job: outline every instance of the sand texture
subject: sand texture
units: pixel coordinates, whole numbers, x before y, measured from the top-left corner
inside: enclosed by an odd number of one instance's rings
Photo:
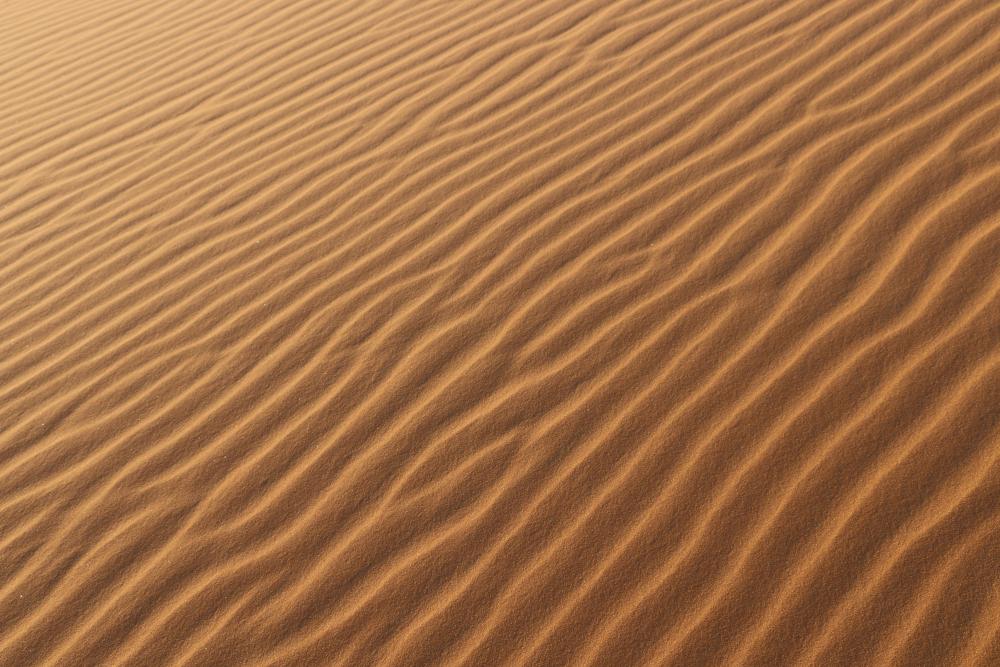
[[[995,0],[0,0],[0,665],[687,666],[1000,666],[1000,3]]]

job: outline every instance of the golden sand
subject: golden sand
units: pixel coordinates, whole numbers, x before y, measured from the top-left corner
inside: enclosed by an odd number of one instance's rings
[[[0,0],[0,665],[456,665],[897,666],[1000,665],[1000,2],[976,0]]]

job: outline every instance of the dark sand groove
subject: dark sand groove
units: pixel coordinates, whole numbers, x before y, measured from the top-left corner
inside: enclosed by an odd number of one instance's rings
[[[988,0],[457,0],[9,1],[0,17],[0,664],[681,665],[995,665],[1000,656],[1000,7]]]

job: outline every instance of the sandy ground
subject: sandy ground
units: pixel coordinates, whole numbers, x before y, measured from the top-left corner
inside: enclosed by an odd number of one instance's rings
[[[0,665],[708,665],[1000,665],[1000,2],[986,0],[3,0],[0,4]]]

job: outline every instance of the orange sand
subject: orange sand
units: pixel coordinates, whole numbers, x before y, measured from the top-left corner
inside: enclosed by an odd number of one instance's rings
[[[1000,665],[1000,2],[980,0],[3,0],[0,4],[0,665],[760,665]]]

